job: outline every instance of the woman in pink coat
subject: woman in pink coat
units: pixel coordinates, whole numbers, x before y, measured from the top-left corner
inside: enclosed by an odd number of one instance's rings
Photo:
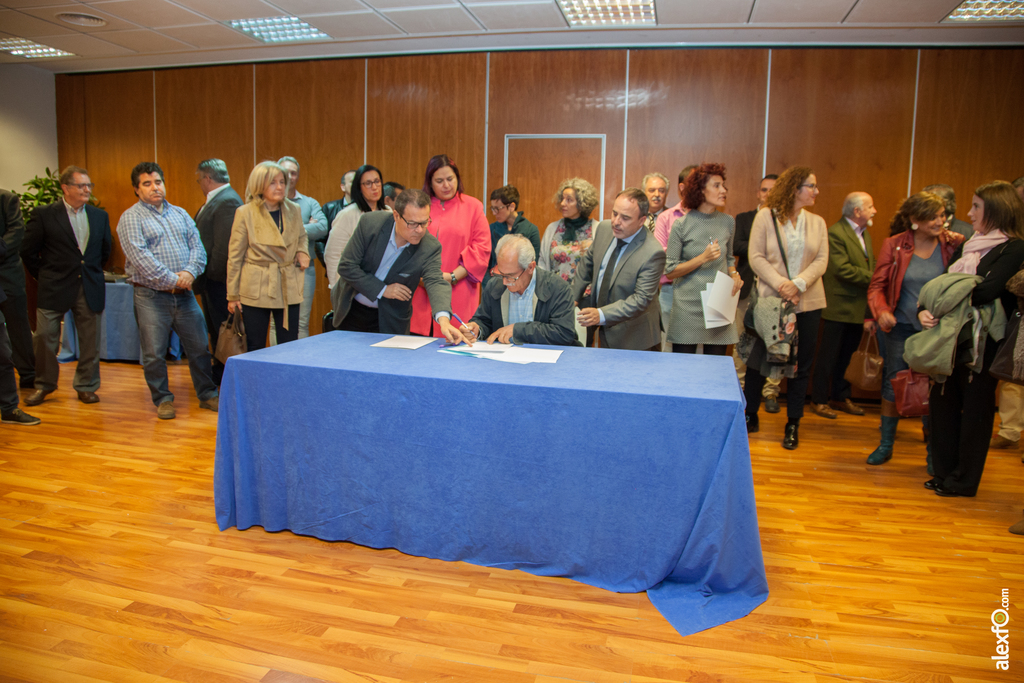
[[[480,287],[490,259],[491,241],[489,225],[486,219],[482,203],[477,199],[465,194],[458,168],[453,160],[446,155],[438,155],[431,158],[427,166],[423,190],[431,196],[429,232],[439,239],[442,246],[442,270],[444,278],[452,284],[452,311],[464,321],[468,321],[474,314],[480,299]],[[422,285],[414,292],[411,332],[418,335],[443,336],[431,318],[431,306]]]

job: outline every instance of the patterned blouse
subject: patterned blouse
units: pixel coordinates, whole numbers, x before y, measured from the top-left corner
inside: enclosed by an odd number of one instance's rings
[[[557,273],[567,282],[571,282],[575,274],[578,264],[591,245],[598,221],[593,218],[589,223],[577,230],[576,240],[571,242],[564,242],[565,227],[562,218],[547,227],[541,241],[541,253],[538,258],[538,267]]]

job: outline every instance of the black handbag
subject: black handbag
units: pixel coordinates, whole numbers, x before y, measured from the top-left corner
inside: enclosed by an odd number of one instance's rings
[[[989,370],[990,374],[998,379],[1020,385],[1024,385],[1024,376],[1016,377],[1014,371],[1014,355],[1019,334],[1021,311],[1015,310],[1006,326],[1006,334],[999,347]]]

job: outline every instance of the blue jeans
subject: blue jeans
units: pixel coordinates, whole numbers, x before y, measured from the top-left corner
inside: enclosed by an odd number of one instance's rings
[[[171,330],[177,333],[187,357],[192,381],[198,398],[202,401],[209,400],[219,394],[212,377],[212,368],[206,327],[202,311],[192,292],[177,294],[136,286],[134,290],[134,312],[139,331],[144,375],[155,405],[175,399],[168,387],[166,359],[167,345]]]
[[[315,294],[317,282],[316,269],[314,263],[311,262],[309,268],[307,268],[303,275],[304,281],[303,300],[300,304],[298,330],[298,338],[305,338],[309,336],[309,327],[311,311]]]
[[[892,379],[898,372],[909,368],[903,358],[904,348],[906,340],[917,331],[912,324],[897,322],[889,333],[881,332],[885,344],[881,349],[884,359],[884,372],[882,388],[882,399],[895,403],[895,398],[891,383]]]

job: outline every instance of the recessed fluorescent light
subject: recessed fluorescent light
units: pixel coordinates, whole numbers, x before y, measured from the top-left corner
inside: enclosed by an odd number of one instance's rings
[[[614,27],[657,24],[654,4],[654,0],[557,0],[566,19],[571,27]]]
[[[27,40],[18,38],[20,39],[6,39],[0,40],[0,51],[6,51],[13,55],[20,56],[29,59],[36,58],[59,57],[75,56],[74,54]]]
[[[947,17],[947,21],[957,21],[961,22],[997,20],[1020,21],[1024,20],[1024,0],[967,0],[962,3]]]
[[[330,36],[296,17],[269,17],[251,19],[231,20],[228,25],[266,43],[280,43],[300,41],[331,40]]]

